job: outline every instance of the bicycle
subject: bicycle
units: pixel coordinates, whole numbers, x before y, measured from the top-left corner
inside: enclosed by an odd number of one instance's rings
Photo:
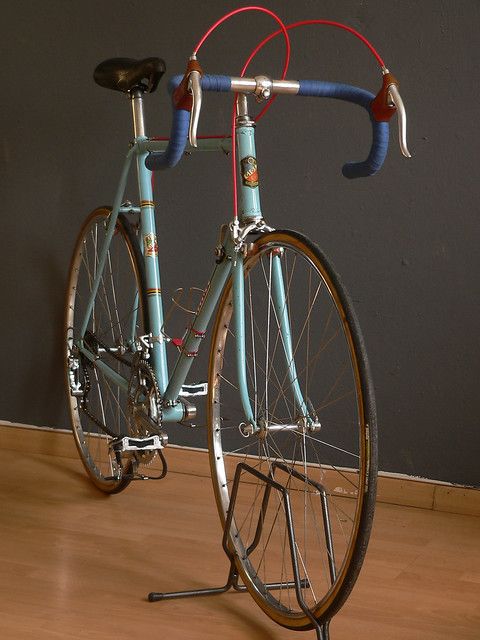
[[[183,76],[171,80],[175,108],[169,141],[146,137],[143,109],[143,96],[154,91],[166,69],[162,59],[111,59],[100,64],[94,73],[97,84],[129,94],[132,106],[134,138],[127,155],[113,205],[93,210],[82,227],[71,261],[66,308],[66,378],[73,431],[80,457],[93,483],[108,494],[124,490],[133,479],[162,479],[168,470],[164,450],[169,441],[162,425],[192,421],[196,411],[191,398],[207,394],[208,449],[216,501],[224,532],[223,546],[232,563],[226,587],[168,594],[150,594],[150,600],[245,588],[271,619],[293,630],[315,629],[319,638],[327,638],[329,621],[347,599],[360,570],[371,530],[376,489],[377,441],[374,393],[362,335],[348,295],[327,258],[314,243],[298,232],[270,228],[263,216],[260,205],[254,122],[249,114],[247,94],[261,101],[281,93],[336,98],[360,104],[372,115],[374,102],[380,117],[371,116],[374,141],[367,161],[344,165],[346,177],[371,175],[381,167],[388,146],[388,118],[398,108],[401,148],[407,156],[405,112],[395,79],[383,68],[383,88],[376,97],[363,89],[326,82],[203,75],[194,53]],[[177,164],[185,150],[188,136],[191,149],[232,149],[239,167],[240,214],[222,227],[215,250],[213,272],[190,325],[182,339],[168,335],[164,321],[151,172]],[[203,91],[236,93],[235,135],[205,139],[196,136]],[[210,352],[208,383],[188,384],[186,379],[216,309]],[[135,160],[140,194],[137,206],[123,199],[127,177]],[[178,352],[173,369],[169,367],[167,349]]]

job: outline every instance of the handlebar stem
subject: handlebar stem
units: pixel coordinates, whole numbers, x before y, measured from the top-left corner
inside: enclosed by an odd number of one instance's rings
[[[275,80],[268,78],[265,76],[258,76],[254,78],[236,77],[231,77],[231,87],[233,92],[240,93],[251,93],[261,97],[266,88],[270,92],[268,97],[273,94],[287,94],[296,95],[299,90],[299,82],[290,80]]]
[[[237,113],[236,124],[239,126],[243,124],[251,126],[255,123],[251,118],[248,112],[248,103],[246,94],[238,94],[236,102],[236,115]]]

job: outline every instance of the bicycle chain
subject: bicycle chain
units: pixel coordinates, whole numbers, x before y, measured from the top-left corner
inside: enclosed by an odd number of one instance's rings
[[[119,434],[114,432],[102,422],[92,413],[87,409],[88,395],[91,387],[89,374],[87,368],[89,365],[92,369],[95,365],[82,354],[81,359],[82,368],[85,382],[85,388],[84,395],[80,403],[80,407],[90,420],[100,428],[106,434],[113,438],[119,437]],[[95,352],[95,347],[99,346],[104,349],[111,356],[130,368],[132,368],[132,361],[128,360],[117,353],[111,351],[111,348],[91,332],[88,329],[85,334],[85,341],[92,351]]]
[[[132,405],[133,401],[132,394],[132,387],[134,383],[138,381],[138,373],[142,368],[146,370],[149,381],[153,388],[155,404],[155,408],[157,416],[157,427],[159,431],[163,415],[162,413],[161,396],[156,377],[152,368],[139,352],[135,354],[132,361],[130,361],[115,353],[112,353],[106,345],[92,334],[88,336],[94,339],[99,346],[105,349],[110,355],[129,367],[132,371],[129,382],[128,389],[127,411],[129,418],[129,426],[130,434],[139,437],[150,435],[141,432],[134,424]],[[106,434],[114,439],[118,438],[121,434],[115,433],[105,424],[94,415],[88,408],[88,394],[91,388],[90,376],[88,372],[89,367],[93,368],[95,365],[89,360],[85,356],[81,356],[81,363],[84,379],[84,394],[79,404],[81,409],[86,416]],[[145,452],[139,452],[138,456],[142,464],[147,465],[152,462],[155,456]]]

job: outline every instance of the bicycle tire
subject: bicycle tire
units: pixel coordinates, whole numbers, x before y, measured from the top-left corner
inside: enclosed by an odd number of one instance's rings
[[[105,361],[120,374],[128,379],[134,353],[133,345],[126,343],[133,322],[132,311],[136,318],[136,336],[148,334],[148,314],[145,293],[144,265],[134,230],[124,214],[120,214],[108,253],[104,273],[95,299],[93,311],[87,329],[88,339],[98,359],[92,362],[78,353],[75,342],[79,335],[79,325],[82,320],[84,307],[95,275],[99,252],[111,209],[106,206],[93,211],[87,218],[79,234],[72,257],[69,273],[65,316],[66,374],[67,395],[74,438],[82,463],[95,486],[107,494],[121,492],[130,482],[129,473],[131,465],[118,465],[109,445],[112,437],[128,434],[127,399],[125,391],[104,377],[97,363]],[[78,377],[83,395],[72,395],[70,357],[77,357]],[[139,291],[138,303],[134,301]]]
[[[294,554],[300,569],[302,608],[295,594],[284,502],[274,489],[264,507],[265,483],[244,470],[239,471],[239,487],[227,540],[239,575],[258,605],[275,621],[284,627],[300,630],[312,629],[312,616],[321,623],[329,620],[346,601],[360,570],[367,547],[374,512],[377,466],[377,433],[374,394],[364,343],[352,305],[335,271],[319,248],[301,234],[290,231],[276,231],[259,236],[249,247],[244,263],[246,343],[249,396],[257,423],[268,427],[249,435],[236,383],[235,362],[235,329],[232,318],[232,277],[227,283],[218,307],[210,354],[208,407],[209,453],[214,492],[223,528],[226,524],[234,473],[241,461],[281,483],[290,496],[296,543]],[[318,430],[307,433],[288,374],[280,323],[272,302],[271,267],[275,254],[280,261],[285,287],[285,307],[292,335],[296,373],[311,414],[315,415]],[[305,362],[300,362],[306,347],[310,350]],[[327,507],[321,507],[321,501],[322,489]],[[307,304],[301,302],[301,296],[307,296]],[[277,583],[275,589],[264,586]],[[315,338],[318,344],[311,350]],[[296,430],[294,424],[304,425]]]

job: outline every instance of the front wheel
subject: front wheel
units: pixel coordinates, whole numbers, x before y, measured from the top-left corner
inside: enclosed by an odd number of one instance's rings
[[[244,303],[247,388],[254,421],[246,420],[236,376],[236,334],[232,314],[234,297],[231,278],[220,300],[212,341],[210,360],[208,410],[210,460],[214,489],[221,521],[225,527],[236,469],[238,488],[228,536],[228,545],[233,554],[239,574],[258,605],[277,623],[296,630],[312,628],[312,616],[321,622],[330,619],[346,600],[359,572],[368,542],[372,522],[376,487],[377,455],[376,417],[373,390],[362,337],[349,298],[331,266],[317,247],[297,232],[277,231],[263,235],[249,245],[244,262]],[[298,566],[298,592],[294,581],[293,562]],[[287,495],[291,506],[286,506],[283,494]],[[289,531],[288,510],[293,524]]]

